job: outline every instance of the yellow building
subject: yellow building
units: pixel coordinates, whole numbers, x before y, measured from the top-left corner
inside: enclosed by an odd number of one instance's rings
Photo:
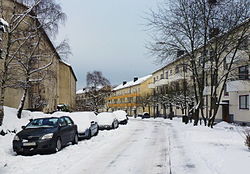
[[[106,103],[107,110],[112,111],[118,110],[122,110],[126,111],[129,115],[139,115],[144,113],[142,112],[149,112],[149,107],[143,107],[142,105],[142,101],[143,97],[152,95],[152,89],[148,88],[148,83],[149,85],[152,81],[152,75],[150,75],[143,77],[139,78],[135,77],[133,80],[128,82],[124,81],[124,82],[113,89],[111,95],[106,99],[107,105]]]

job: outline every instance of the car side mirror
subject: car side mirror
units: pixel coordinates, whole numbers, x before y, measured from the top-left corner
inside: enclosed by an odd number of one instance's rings
[[[91,124],[95,124],[95,122],[93,121],[91,121]]]
[[[24,126],[20,127],[24,130],[26,127],[27,126]]]
[[[34,121],[32,120],[34,119],[29,119],[30,122]]]

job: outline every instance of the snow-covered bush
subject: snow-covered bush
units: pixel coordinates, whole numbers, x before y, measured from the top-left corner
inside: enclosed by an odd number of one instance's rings
[[[246,130],[248,131],[245,131],[245,144],[248,148],[250,151],[250,130]]]

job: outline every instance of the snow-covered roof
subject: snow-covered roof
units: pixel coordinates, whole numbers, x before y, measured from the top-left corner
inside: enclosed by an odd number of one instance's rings
[[[85,90],[88,90],[84,88],[82,89],[81,89],[77,91],[76,90],[76,94],[82,94],[88,92]]]
[[[113,91],[119,90],[125,88],[140,84],[150,78],[152,75],[149,75],[142,77],[137,80],[134,82],[134,80],[127,82],[124,86],[123,83],[114,88]]]
[[[4,25],[8,27],[9,25],[7,21],[6,21],[2,18],[0,18],[0,22]]]

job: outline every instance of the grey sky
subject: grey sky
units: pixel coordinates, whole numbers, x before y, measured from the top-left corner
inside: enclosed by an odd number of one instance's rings
[[[78,79],[77,85],[77,89],[84,87],[86,83],[86,73],[90,71],[97,70],[102,71],[105,77],[107,77],[113,85],[121,83],[124,80],[130,80],[135,76],[139,76],[139,77],[150,74],[157,67],[153,63],[154,59],[150,57],[145,46],[146,41],[149,40],[148,34],[145,30],[145,21],[143,18],[148,10],[156,7],[157,0],[60,0],[63,9],[67,15],[67,21],[64,27],[60,28],[60,34],[57,36],[59,41],[65,38],[69,39],[73,55],[70,59],[70,62]]]

